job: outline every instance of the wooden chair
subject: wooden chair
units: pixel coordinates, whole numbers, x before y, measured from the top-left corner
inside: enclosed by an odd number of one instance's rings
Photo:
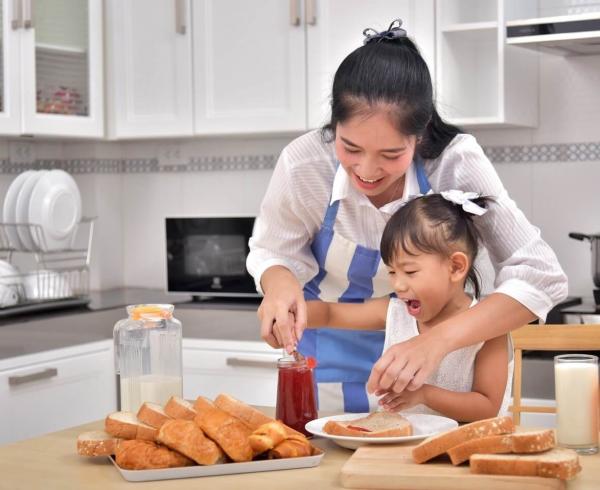
[[[522,372],[522,350],[547,351],[564,351],[565,353],[577,351],[593,351],[600,350],[600,324],[587,324],[583,325],[573,324],[542,325],[527,325],[511,332],[514,349],[513,403],[509,409],[512,413],[515,424],[519,426],[522,412],[541,413],[555,413],[555,407],[521,406]]]

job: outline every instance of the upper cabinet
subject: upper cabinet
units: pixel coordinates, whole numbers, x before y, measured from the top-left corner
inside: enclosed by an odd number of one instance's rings
[[[436,0],[437,28],[437,70],[437,102],[440,113],[450,122],[466,127],[532,127],[537,125],[538,115],[538,56],[536,52],[506,45],[505,23],[507,19],[520,18],[519,10],[525,9],[531,3],[513,0]]]
[[[409,33],[417,42],[429,63],[433,67],[434,29],[433,0],[375,0],[368,2],[352,0],[107,0],[108,41],[109,135],[119,138],[297,131],[320,126],[326,121],[329,110],[329,95],[335,70],[344,57],[362,44],[362,30],[367,27],[384,30],[394,18],[402,18]]]
[[[2,51],[0,62],[0,135],[35,135],[97,138],[103,136],[104,129],[103,110],[103,82],[102,11],[102,0],[4,0],[0,3]]]

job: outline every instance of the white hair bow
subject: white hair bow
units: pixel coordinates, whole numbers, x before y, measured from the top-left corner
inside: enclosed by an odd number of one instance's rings
[[[479,216],[484,214],[488,211],[471,200],[477,198],[481,195],[475,192],[467,192],[460,190],[453,189],[448,191],[441,191],[440,193],[443,198],[458,205],[460,205],[465,212]]]

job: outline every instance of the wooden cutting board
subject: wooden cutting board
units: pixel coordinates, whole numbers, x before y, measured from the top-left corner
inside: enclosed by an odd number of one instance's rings
[[[454,466],[446,459],[419,465],[412,462],[411,451],[414,446],[381,445],[377,446],[364,446],[356,450],[341,470],[341,483],[344,488],[418,490],[516,490],[565,490],[567,485],[564,481],[550,478],[471,474],[468,465]]]

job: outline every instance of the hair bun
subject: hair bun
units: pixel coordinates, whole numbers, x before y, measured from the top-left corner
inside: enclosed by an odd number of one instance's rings
[[[397,18],[392,21],[387,30],[379,32],[372,28],[367,28],[362,31],[365,38],[363,41],[364,45],[372,43],[377,43],[389,41],[393,41],[398,39],[407,37],[407,31],[401,27],[403,22],[402,19]]]

